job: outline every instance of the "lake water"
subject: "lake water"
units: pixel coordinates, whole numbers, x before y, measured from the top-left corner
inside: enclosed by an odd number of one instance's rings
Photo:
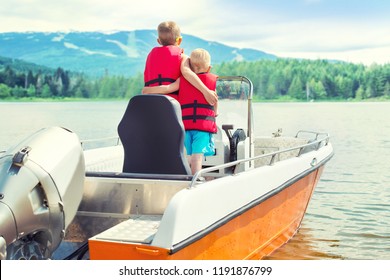
[[[310,203],[301,228],[293,239],[273,254],[269,259],[339,259],[390,260],[390,123],[387,119],[390,103],[312,103],[254,103],[255,135],[265,135],[269,136],[280,127],[285,135],[294,135],[299,130],[312,130],[330,133],[335,155],[327,165]],[[30,134],[44,127],[55,126],[65,126],[79,135],[80,140],[115,136],[117,126],[127,105],[126,101],[116,102],[22,103],[0,103],[0,151],[20,141]]]

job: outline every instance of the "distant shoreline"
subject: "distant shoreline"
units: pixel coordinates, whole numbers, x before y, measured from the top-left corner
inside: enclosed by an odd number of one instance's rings
[[[42,103],[47,102],[47,103],[56,102],[115,102],[126,101],[129,99],[117,98],[29,98],[25,97],[23,98],[14,98],[0,99],[0,103],[38,103],[38,102]],[[372,102],[389,102],[390,98],[382,97],[378,98],[360,99],[361,100],[353,99],[332,99],[310,100],[310,101],[294,99],[290,98],[286,99],[260,99],[254,98],[253,101],[255,103],[313,103],[336,102],[334,103],[341,102],[346,102],[350,103],[361,102],[367,103]]]
[[[23,103],[34,103],[39,102],[44,103],[44,102],[48,103],[55,102],[98,102],[119,101],[126,101],[126,99],[121,98],[29,98],[25,97],[27,98],[18,98],[0,99],[0,103],[18,103],[16,102]]]

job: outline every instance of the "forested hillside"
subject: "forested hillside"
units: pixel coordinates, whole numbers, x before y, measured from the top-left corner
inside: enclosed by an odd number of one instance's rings
[[[333,62],[321,60],[276,59],[278,60],[262,60],[254,62],[231,62],[213,66],[212,72],[221,75],[239,75],[246,76],[253,81],[255,99],[260,100],[317,100],[337,100],[390,99],[390,64],[365,66],[360,64]],[[34,65],[27,65],[21,66],[21,62],[13,63],[0,57],[0,99],[35,98],[111,98],[128,99],[132,96],[140,93],[143,85],[143,75],[140,73],[132,77],[114,76],[106,75],[98,79],[88,78],[81,74],[69,72],[61,68],[54,70]]]
[[[342,100],[353,99],[363,99],[383,97],[390,98],[390,64],[366,66],[360,64],[356,64],[339,62],[329,62],[325,60],[313,60],[279,59],[275,61],[266,61],[231,63],[223,63],[212,70],[221,75],[244,75],[251,79],[254,85],[254,93],[256,98],[263,99],[291,99],[306,100],[308,90],[310,99],[319,100],[342,99]]]

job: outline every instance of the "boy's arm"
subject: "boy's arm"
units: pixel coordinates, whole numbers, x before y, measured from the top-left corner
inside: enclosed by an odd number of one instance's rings
[[[163,85],[151,87],[145,87],[142,89],[142,93],[145,94],[168,94],[176,91],[179,90],[180,78],[179,78],[174,82],[172,83],[167,85]]]
[[[214,106],[215,116],[217,117],[219,115],[218,106],[218,102],[217,102],[212,106]]]
[[[207,102],[211,105],[213,105],[217,103],[218,97],[215,91],[213,91],[207,88],[195,73],[191,70],[189,62],[189,57],[184,55],[182,57],[181,68],[181,72],[185,79],[189,82],[200,91],[201,91],[205,98]]]

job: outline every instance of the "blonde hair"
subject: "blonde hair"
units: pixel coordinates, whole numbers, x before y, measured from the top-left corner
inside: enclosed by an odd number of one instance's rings
[[[160,42],[163,46],[171,45],[175,45],[178,38],[179,38],[181,34],[179,26],[174,22],[172,21],[166,21],[159,24],[157,29]]]
[[[208,71],[209,68],[211,63],[211,59],[210,55],[208,51],[204,49],[199,48],[194,50],[193,50],[190,56],[190,62],[192,69],[195,73],[204,72]]]

